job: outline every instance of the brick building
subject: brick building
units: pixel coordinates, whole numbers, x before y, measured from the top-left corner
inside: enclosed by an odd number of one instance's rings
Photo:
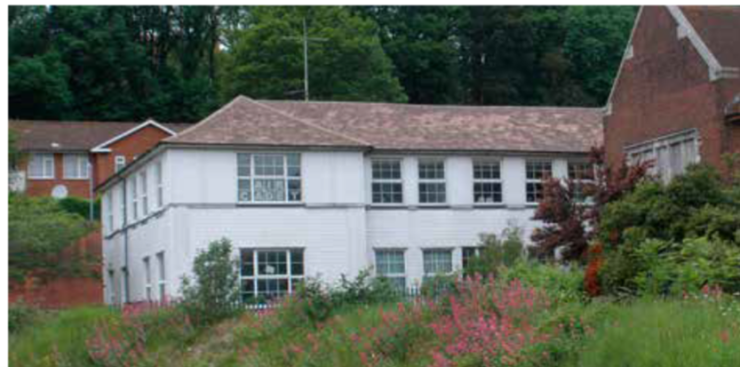
[[[32,121],[10,120],[10,129],[16,132],[18,149],[23,153],[23,157],[11,179],[11,188],[31,196],[53,196],[59,198],[70,196],[88,199],[94,196],[94,187],[152,148],[162,139],[173,136],[188,126],[187,124],[161,124],[150,120],[142,123],[128,122],[98,122]],[[13,302],[20,300],[50,308],[55,308],[102,302],[104,293],[102,279],[87,277],[73,277],[57,278],[42,282],[31,275],[23,284],[11,284],[9,300]],[[100,231],[94,231],[66,249],[60,257],[61,261],[76,254],[86,254],[100,258],[102,249],[102,236]]]
[[[723,154],[740,151],[740,7],[646,6],[640,9],[606,108],[604,121],[607,158],[610,164],[617,165],[626,153],[628,160],[654,159],[656,172],[666,180],[683,172],[687,164],[702,161],[723,169],[722,158]]]

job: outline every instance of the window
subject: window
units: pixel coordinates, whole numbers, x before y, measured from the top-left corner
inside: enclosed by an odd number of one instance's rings
[[[135,221],[138,217],[138,196],[137,198],[138,192],[138,181],[135,176],[130,182],[131,188],[132,210],[132,217]]]
[[[240,249],[241,266],[240,270],[242,302],[258,302],[270,300],[293,292],[304,278],[304,253],[302,249],[267,250],[247,249]]]
[[[163,205],[163,183],[162,166],[162,162],[160,161],[155,164],[155,169],[156,191],[156,204],[157,208],[161,208]]]
[[[372,202],[378,204],[394,204],[403,203],[403,189],[401,169],[401,160],[372,160]]]
[[[375,250],[376,262],[376,272],[378,276],[388,278],[398,291],[405,291],[406,287],[404,250]]]
[[[115,171],[116,173],[123,169],[125,167],[126,163],[126,157],[122,155],[118,155],[116,156],[115,157]]]
[[[494,160],[487,160],[483,161],[474,161],[473,167],[474,169],[474,185],[473,189],[474,197],[475,204],[495,204],[503,202],[502,193],[502,183],[501,176],[500,161]]]
[[[238,202],[302,202],[302,187],[301,178],[300,155],[296,153],[288,154],[259,154],[237,153]]]
[[[120,187],[120,199],[119,203],[120,207],[119,207],[121,222],[121,223],[122,228],[125,224],[127,219],[126,216],[126,194],[124,188],[125,187]]]
[[[150,302],[153,301],[151,274],[150,258],[148,256],[143,258],[143,262],[145,277],[144,281],[146,300]]]
[[[446,249],[436,249],[432,250],[423,250],[423,263],[425,276],[433,276],[439,274],[446,274],[451,273],[453,269],[452,264],[452,250]]]
[[[479,256],[479,248],[477,247],[463,247],[462,250],[462,262],[463,270],[465,271],[468,269],[471,259],[475,258]]]
[[[159,296],[159,302],[166,302],[166,269],[165,256],[164,252],[160,252],[156,254],[157,263],[159,274],[158,284]]]
[[[127,303],[129,298],[127,297],[129,296],[127,291],[128,289],[127,285],[128,281],[128,275],[126,267],[122,267],[120,273],[120,301],[123,305],[123,303]]]
[[[87,155],[83,154],[64,154],[63,163],[64,179],[88,179],[89,175],[88,166],[89,164]]]
[[[590,162],[576,161],[568,161],[568,177],[575,185],[574,198],[578,201],[584,201],[586,198],[583,192],[583,188],[585,185],[592,184],[595,178],[595,172],[594,167]]]
[[[108,192],[105,196],[105,213],[106,211],[105,218],[105,223],[104,221],[106,231],[108,234],[112,233],[113,227],[113,201],[112,192]]]
[[[699,162],[700,158],[699,153],[699,143],[698,134],[695,129],[675,134],[674,134],[630,147],[626,149],[630,163],[653,161],[653,165],[651,168],[651,174],[659,175],[666,183],[674,177],[683,174],[689,165]]]
[[[139,178],[141,182],[141,195],[140,193],[142,210],[144,216],[148,215],[149,211],[148,192],[148,186],[147,173],[145,169],[139,174]]]
[[[543,195],[543,180],[552,176],[552,165],[550,161],[540,161],[534,160],[526,162],[526,199],[528,203],[535,203],[541,200]]]
[[[116,292],[115,271],[111,269],[109,270],[108,271],[108,281],[106,285],[106,289],[108,292],[108,296],[109,304],[115,304],[117,303]]]
[[[45,153],[35,153],[30,155],[30,158],[28,166],[28,173],[29,179],[54,179],[55,175],[54,160],[54,155]]]
[[[438,160],[433,161],[420,161],[418,166],[419,172],[419,203],[423,204],[446,203],[446,198],[445,168],[444,161]]]

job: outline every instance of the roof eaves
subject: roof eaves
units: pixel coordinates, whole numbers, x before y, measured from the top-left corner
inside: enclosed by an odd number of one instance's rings
[[[164,126],[152,119],[148,119],[135,127],[124,132],[90,149],[91,152],[96,153],[106,153],[111,151],[110,148],[105,148],[111,144],[127,137],[148,126],[153,126],[160,129],[164,131],[172,136],[176,136],[178,134],[176,132]]]

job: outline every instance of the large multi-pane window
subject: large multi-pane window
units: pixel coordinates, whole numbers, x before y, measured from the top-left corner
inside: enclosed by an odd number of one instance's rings
[[[144,216],[148,215],[149,210],[148,191],[148,176],[146,170],[144,170],[139,174],[139,178],[141,182],[141,203],[143,215]]]
[[[419,185],[419,204],[437,204],[446,202],[445,164],[443,160],[420,160],[418,165]]]
[[[473,171],[474,175],[473,186],[474,202],[477,204],[493,204],[502,203],[503,199],[500,161],[496,160],[477,160],[473,162]]]
[[[406,287],[405,260],[404,250],[400,249],[384,249],[375,251],[375,262],[377,275],[389,279],[398,291],[405,291]]]
[[[301,178],[300,155],[296,153],[286,154],[263,154],[237,153],[238,198],[238,202],[302,202],[302,187]]]
[[[54,155],[50,153],[34,153],[30,155],[28,166],[28,175],[29,179],[53,179],[55,176],[54,159]]]
[[[89,179],[89,165],[88,158],[86,154],[64,154],[63,161],[63,171],[65,179]]]
[[[397,159],[379,159],[372,161],[372,202],[378,204],[398,204],[403,203],[403,188],[401,168],[401,161]]]
[[[152,285],[151,268],[150,260],[149,256],[143,258],[144,274],[144,286],[145,290],[146,300],[150,302],[153,301]]]
[[[526,163],[526,199],[528,203],[537,203],[543,198],[543,180],[552,176],[552,165],[551,161],[541,160],[528,160]]]
[[[158,274],[159,278],[158,280],[159,302],[166,302],[166,283],[167,285],[166,276],[166,268],[165,255],[164,251],[163,251],[156,254],[157,263],[158,269]]]
[[[440,274],[446,274],[451,273],[453,269],[452,262],[452,249],[429,249],[423,251],[423,260],[424,276],[432,276]]]
[[[651,173],[659,175],[665,182],[669,181],[675,176],[683,174],[689,165],[699,162],[700,158],[699,153],[699,140],[697,130],[690,130],[679,133],[663,137],[627,148],[627,153],[630,163],[652,161]]]
[[[241,286],[241,293],[243,302],[252,302],[269,300],[283,296],[294,291],[304,278],[304,254],[303,249],[271,249],[267,250],[255,249],[241,249],[240,254],[241,264],[240,268]]]
[[[157,208],[161,208],[163,205],[163,192],[164,188],[163,185],[162,162],[158,161],[155,165],[155,169],[156,191],[156,204]]]

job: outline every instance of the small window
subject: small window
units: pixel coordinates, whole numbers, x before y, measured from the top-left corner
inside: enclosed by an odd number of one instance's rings
[[[466,271],[469,269],[469,265],[471,260],[479,256],[479,248],[477,247],[463,247],[462,250],[462,262],[463,270]]]
[[[528,203],[537,203],[543,198],[543,184],[544,180],[552,176],[552,165],[550,161],[544,161],[532,160],[526,162],[526,198]]]
[[[375,250],[376,270],[377,275],[389,279],[397,290],[403,292],[406,288],[405,263],[405,257],[404,250]]]
[[[419,173],[419,204],[437,204],[446,202],[445,164],[443,160],[421,160],[418,165]]]
[[[65,179],[89,179],[89,172],[88,168],[89,164],[87,155],[83,154],[64,154],[63,159],[63,170]]]
[[[148,186],[147,173],[145,169],[139,174],[139,178],[141,182],[141,203],[143,214],[144,216],[148,215],[149,211],[148,190]]]
[[[162,166],[162,162],[160,161],[155,164],[156,193],[156,202],[157,208],[163,208],[163,181]]]
[[[106,284],[106,288],[108,295],[109,304],[113,305],[117,303],[117,299],[116,294],[117,293],[116,288],[115,270],[109,269],[108,272],[108,281]]]
[[[50,153],[34,153],[30,155],[28,167],[28,173],[29,179],[55,179],[54,155]]]
[[[129,183],[131,187],[132,212],[132,216],[133,220],[139,219],[138,218],[138,186],[139,180],[135,177],[133,177],[130,181]]]
[[[584,193],[584,186],[593,183],[595,176],[594,166],[590,162],[576,161],[568,161],[568,177],[573,183],[576,191],[573,194],[576,201],[583,201],[587,199]]]
[[[115,171],[116,173],[122,170],[126,165],[126,157],[123,155],[116,155],[115,158]]]
[[[129,299],[128,288],[128,275],[127,268],[125,267],[121,267],[120,274],[120,302],[123,304],[128,303]]]
[[[498,204],[503,202],[502,186],[500,161],[496,160],[479,160],[473,162],[474,170],[473,186],[474,202],[477,204]]]
[[[106,232],[108,234],[112,233],[114,224],[113,219],[113,196],[112,192],[108,192],[105,196],[104,202],[105,210],[105,219],[104,223]]]
[[[423,255],[424,276],[432,276],[440,274],[447,274],[451,273],[453,269],[452,264],[452,250],[446,249],[436,249],[432,250],[424,250]]]
[[[399,204],[403,203],[403,189],[401,167],[401,160],[396,160],[385,159],[381,160],[372,160],[372,202],[378,204]]]
[[[120,189],[119,212],[121,220],[121,226],[123,226],[127,220],[126,215],[126,195],[123,185]]]
[[[163,251],[156,254],[157,263],[159,274],[158,284],[159,302],[166,302],[167,298],[166,297],[167,293],[166,292],[166,269],[165,254]]]
[[[304,276],[304,253],[302,249],[271,250],[253,249],[241,249],[240,254],[241,263],[240,268],[241,288],[242,300],[247,303],[268,301],[283,296],[296,290]]]
[[[148,256],[143,258],[144,273],[145,277],[144,280],[144,284],[146,299],[149,303],[153,301],[151,269],[150,259]]]

